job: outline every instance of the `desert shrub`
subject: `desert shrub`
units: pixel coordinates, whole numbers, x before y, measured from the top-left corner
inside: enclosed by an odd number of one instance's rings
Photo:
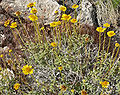
[[[72,18],[70,15],[64,14],[67,8],[63,6],[59,9],[63,12],[62,13],[60,21],[54,21],[46,28],[38,22],[38,18],[36,15],[37,10],[32,7],[35,7],[35,3],[30,3],[27,7],[31,9],[31,14],[29,18],[32,22],[34,29],[33,33],[31,35],[29,32],[21,21],[20,18],[20,12],[16,12],[16,16],[20,19],[20,23],[16,22],[9,21],[9,20],[5,22],[5,26],[10,28],[15,40],[18,41],[17,46],[20,50],[21,54],[18,58],[17,53],[14,49],[10,49],[6,55],[1,54],[0,56],[4,66],[0,70],[1,80],[0,84],[1,88],[0,93],[3,95],[5,94],[10,95],[22,95],[20,94],[27,95],[25,94],[34,95],[74,95],[88,95],[86,94],[93,95],[98,95],[109,94],[114,95],[119,93],[119,84],[120,86],[119,79],[120,73],[119,64],[120,62],[118,57],[119,55],[119,50],[120,46],[118,42],[114,42],[114,48],[112,52],[108,51],[111,45],[111,38],[115,35],[114,31],[107,31],[111,24],[105,23],[103,26],[105,27],[97,27],[97,29],[93,31],[99,34],[97,39],[100,40],[98,44],[94,43],[95,40],[93,36],[90,35],[87,28],[83,29],[82,28],[79,21],[77,21],[76,17]],[[102,33],[105,37],[101,43],[101,39]],[[78,6],[73,4],[72,8],[76,9]],[[21,27],[24,31],[20,31],[18,27]],[[109,40],[108,44],[106,41],[107,37]],[[7,68],[10,66],[11,70]],[[57,11],[55,13],[57,16]],[[107,46],[107,49],[104,48]]]

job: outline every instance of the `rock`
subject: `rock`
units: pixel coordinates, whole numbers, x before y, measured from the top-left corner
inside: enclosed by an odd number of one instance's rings
[[[72,9],[72,5],[75,4],[79,5],[79,8],[77,8],[77,20],[80,20],[81,24],[86,24],[93,25],[92,16],[91,18],[91,13],[93,9],[93,7],[91,3],[87,0],[82,0],[82,2],[79,1],[81,0],[68,0],[65,2],[65,6],[69,9],[67,10],[68,12],[66,13],[70,13],[72,16],[73,18],[74,12],[73,10],[75,9]],[[63,0],[56,0],[59,4],[63,5],[63,1],[62,3]]]
[[[1,3],[2,6],[3,4],[3,7],[7,7],[8,5],[14,9],[14,12],[19,11],[21,11],[23,16],[25,17],[26,16],[25,13],[31,11],[27,9],[27,4],[34,2],[36,2],[36,6],[34,7],[36,7],[38,11],[37,16],[40,16],[38,17],[43,18],[45,23],[47,22],[47,23],[52,21],[53,19],[54,21],[54,13],[60,6],[56,1],[52,0],[39,0],[41,1],[35,0],[3,0]],[[29,15],[28,13],[27,17]]]
[[[4,6],[2,7],[8,6],[8,5],[14,9],[14,11],[22,11],[23,16],[25,16],[24,14],[25,12],[29,12],[29,10],[27,8],[27,4],[31,3],[32,2],[36,2],[36,7],[38,11],[38,14],[37,15],[42,19],[43,19],[44,24],[45,23],[49,23],[52,22],[55,18],[55,14],[53,13],[57,10],[61,11],[59,9],[60,5],[63,5],[63,1],[62,3],[63,0],[42,0],[38,2],[38,0],[3,0],[1,4],[2,5]],[[93,25],[91,15],[92,8],[92,4],[87,0],[83,0],[82,3],[82,7],[77,8],[77,14],[78,14],[77,18],[78,20],[81,19],[81,23],[92,25]],[[80,7],[81,2],[80,4],[80,0],[69,0],[65,2],[65,6],[66,6],[68,10],[66,12],[67,14],[72,13],[71,15],[73,16],[74,14],[74,9],[72,9],[72,5],[74,4],[78,4]],[[81,12],[81,16],[80,14],[80,10],[82,10]]]

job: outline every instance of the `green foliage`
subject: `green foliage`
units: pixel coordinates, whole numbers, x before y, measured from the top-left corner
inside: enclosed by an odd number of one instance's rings
[[[120,0],[112,0],[112,1],[114,8],[120,7]]]

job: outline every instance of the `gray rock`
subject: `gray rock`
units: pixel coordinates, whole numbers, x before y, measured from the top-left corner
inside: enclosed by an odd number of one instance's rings
[[[24,12],[29,12],[29,10],[27,8],[27,4],[31,3],[32,2],[36,2],[36,7],[38,11],[38,14],[37,14],[40,18],[44,19],[44,21],[43,19],[44,23],[49,23],[53,21],[55,17],[54,11],[55,12],[57,10],[59,10],[60,4],[62,5],[63,4],[59,2],[64,1],[62,0],[39,0],[41,1],[37,0],[3,0],[1,4],[3,7],[7,7],[8,5],[14,9],[14,11],[22,11],[22,14],[26,13]],[[78,20],[81,19],[81,23],[85,23],[88,24],[93,25],[91,17],[92,6],[90,2],[87,0],[83,0],[82,3],[82,7],[80,7],[77,9],[77,14],[78,14],[77,18]],[[70,12],[74,13],[74,9],[72,9],[72,5],[74,4],[78,4],[80,6],[81,2],[80,4],[79,0],[73,0],[73,3],[72,0],[67,0],[69,1],[65,2],[65,6],[66,5],[69,12],[67,13],[72,13]],[[81,12],[81,16],[80,14],[80,10],[82,10]],[[70,9],[72,10],[69,10]]]
[[[38,11],[37,16],[41,17],[39,18],[44,18],[44,22],[48,22],[47,23],[52,21],[54,18],[54,13],[59,7],[60,6],[56,1],[52,0],[39,0],[41,1],[37,0],[3,0],[1,4],[4,8],[5,7],[9,6],[13,8],[14,10],[14,12],[19,11],[21,11],[23,16],[25,16],[24,13],[31,11],[27,9],[27,4],[34,2],[36,2],[36,6],[34,7],[36,7]],[[28,13],[27,17],[29,15]]]

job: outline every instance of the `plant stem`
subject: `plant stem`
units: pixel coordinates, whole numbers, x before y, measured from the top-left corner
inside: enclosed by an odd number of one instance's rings
[[[17,33],[19,36],[23,44],[26,46],[18,30],[16,28],[14,29],[18,32]]]
[[[106,32],[104,32],[104,36],[103,47],[103,53],[104,51],[105,42],[106,36]]]
[[[111,66],[103,78],[109,73],[112,68],[116,58],[117,58],[117,56],[119,52],[120,46],[117,50],[117,52],[114,58],[113,62]]]
[[[98,53],[98,57],[99,59],[99,55],[101,44],[101,32],[99,32],[99,48]]]
[[[111,38],[110,36],[109,41],[107,51],[105,55],[105,57],[103,61],[106,59],[109,49],[110,45]]]

